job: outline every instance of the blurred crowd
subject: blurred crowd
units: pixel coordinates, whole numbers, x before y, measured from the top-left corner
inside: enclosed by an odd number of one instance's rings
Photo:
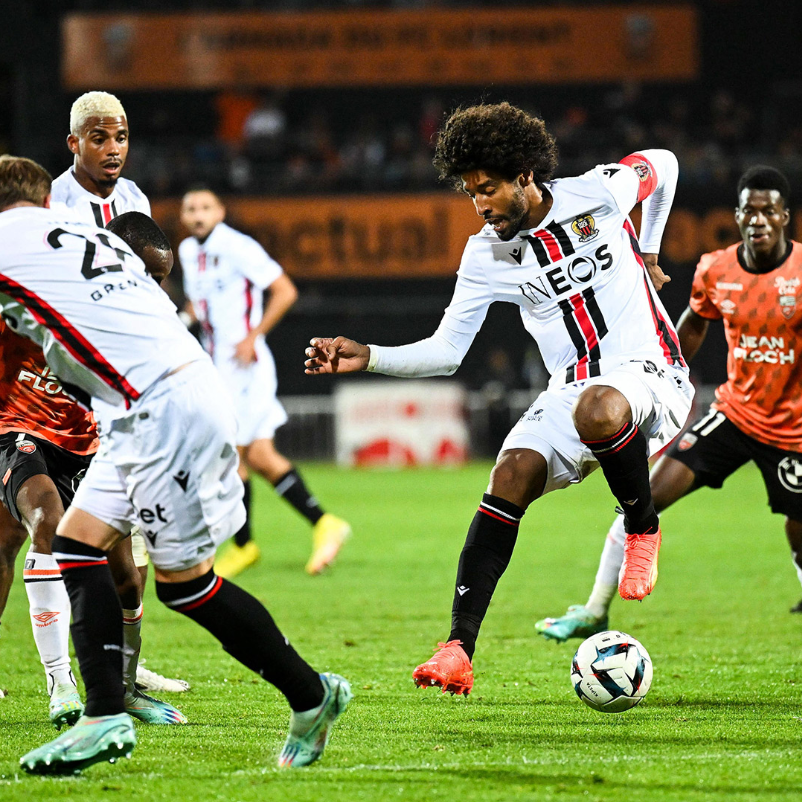
[[[683,186],[730,189],[745,165],[767,161],[787,172],[793,183],[802,178],[802,119],[789,109],[799,107],[769,98],[761,102],[721,89],[643,86],[635,83],[609,87],[514,89],[485,96],[441,89],[438,94],[410,90],[257,92],[245,89],[183,97],[162,95],[126,97],[134,143],[127,172],[149,195],[160,196],[179,193],[189,184],[202,180],[224,193],[267,195],[427,190],[439,186],[431,161],[435,134],[446,113],[458,103],[506,98],[544,117],[560,146],[560,175],[573,175],[642,147],[668,147],[679,156]]]

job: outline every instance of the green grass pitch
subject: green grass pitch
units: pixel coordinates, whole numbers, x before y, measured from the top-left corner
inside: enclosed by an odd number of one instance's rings
[[[29,630],[24,590],[19,575],[3,623],[0,644],[0,686],[10,692],[0,703],[0,800],[184,800],[352,802],[356,800],[607,800],[752,802],[799,799],[802,780],[801,616],[787,612],[801,595],[778,516],[770,516],[758,471],[745,467],[720,491],[700,491],[665,514],[661,574],[655,593],[642,604],[615,601],[610,624],[641,639],[654,660],[653,686],[643,705],[620,715],[597,714],[577,700],[568,677],[576,641],[560,646],[535,636],[534,620],[586,599],[614,505],[601,475],[535,503],[524,520],[512,564],[500,583],[477,647],[475,693],[467,700],[415,688],[409,674],[447,634],[456,563],[466,529],[487,482],[488,463],[450,471],[365,472],[306,465],[306,480],[328,508],[350,519],[355,533],[332,572],[313,579],[302,573],[310,542],[310,528],[263,485],[256,486],[255,528],[263,550],[262,563],[241,577],[241,584],[262,599],[302,654],[320,670],[334,670],[350,677],[356,695],[320,763],[308,769],[279,773],[274,762],[286,732],[288,710],[276,691],[230,659],[203,630],[157,603],[151,581],[146,600],[143,654],[151,668],[192,681],[192,692],[170,697],[193,722],[187,727],[137,727],[139,743],[131,761],[98,765],[76,778],[32,778],[18,772],[19,755],[51,737],[43,678]]]

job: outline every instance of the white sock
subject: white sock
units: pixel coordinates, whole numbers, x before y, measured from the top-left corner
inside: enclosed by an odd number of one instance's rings
[[[623,515],[619,515],[611,526],[606,539],[595,581],[591,594],[585,606],[596,618],[602,618],[607,614],[612,600],[618,588],[619,574],[623,562],[625,537],[624,520]]]
[[[51,555],[36,553],[31,548],[26,555],[23,575],[29,606],[34,639],[43,665],[48,676],[48,684],[71,682],[69,649],[70,601],[56,559]]]
[[[123,633],[124,637],[123,648],[123,678],[127,693],[133,693],[135,689],[135,684],[141,644],[141,621],[143,613],[143,606],[140,602],[139,608],[133,610],[123,609]]]

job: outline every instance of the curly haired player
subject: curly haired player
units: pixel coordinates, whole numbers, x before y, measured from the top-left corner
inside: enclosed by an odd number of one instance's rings
[[[555,142],[541,120],[507,103],[460,108],[449,117],[439,135],[434,161],[442,176],[469,195],[485,225],[466,245],[452,301],[433,337],[401,347],[366,346],[341,337],[313,339],[307,351],[307,374],[342,373],[366,370],[389,375],[416,377],[452,374],[459,366],[493,301],[517,303],[526,329],[536,339],[551,377],[549,385],[508,434],[468,533],[458,565],[450,634],[434,656],[412,672],[417,684],[467,694],[473,686],[472,659],[479,630],[497,583],[511,559],[521,520],[530,504],[547,493],[581,481],[599,465],[624,514],[626,544],[619,593],[626,599],[643,599],[654,587],[661,534],[649,486],[648,456],[678,434],[689,413],[693,393],[674,329],[655,292],[667,279],[657,264],[657,252],[673,198],[678,170],[675,156],[666,150],[643,150],[574,178],[552,179],[558,161]],[[643,223],[639,240],[627,214],[637,202],[643,202]]]
[[[702,255],[696,270],[689,305],[679,321],[678,332],[683,352],[690,360],[702,345],[711,321],[722,319],[728,345],[728,381],[718,388],[712,408],[675,441],[651,472],[650,483],[656,509],[659,513],[703,485],[718,489],[733,472],[747,462],[754,461],[762,473],[772,511],[785,516],[785,530],[798,576],[802,582],[802,420],[799,396],[802,366],[799,359],[802,306],[799,299],[802,274],[802,245],[787,239],[790,185],[786,177],[774,168],[758,165],[747,170],[738,181],[735,217],[743,241],[726,249]],[[585,605],[572,605],[562,617],[539,620],[535,626],[545,637],[560,641],[605,630],[623,556],[624,530],[620,516],[609,530],[592,592]],[[802,612],[801,601],[790,612]]]

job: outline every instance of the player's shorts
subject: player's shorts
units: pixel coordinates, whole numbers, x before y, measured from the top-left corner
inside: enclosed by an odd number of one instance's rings
[[[696,475],[695,487],[721,488],[725,480],[740,467],[750,461],[754,461],[762,474],[768,495],[769,506],[774,513],[783,514],[794,520],[802,522],[802,453],[787,451],[762,443],[742,431],[721,412],[711,408],[709,413],[693,424],[684,435],[671,445],[665,455],[681,462]]]
[[[17,495],[23,483],[33,476],[40,475],[48,475],[55,485],[65,509],[70,505],[78,486],[92,459],[92,455],[78,455],[57,446],[43,439],[21,432],[10,432],[0,435],[0,476],[2,476],[2,501],[16,520],[21,522],[21,517],[16,504]]]
[[[573,423],[572,412],[575,402],[584,389],[593,385],[611,386],[623,394],[632,409],[632,420],[646,436],[651,454],[665,447],[682,429],[690,412],[694,391],[686,370],[665,366],[659,367],[651,361],[633,361],[619,366],[605,375],[547,390],[541,393],[512,429],[502,445],[501,452],[512,449],[529,449],[539,452],[546,460],[549,472],[543,494],[580,482],[599,466],[593,454],[581,441]]]
[[[237,445],[245,447],[260,439],[273,439],[277,429],[287,422],[288,418],[286,411],[276,397],[277,385],[273,364],[257,363],[247,368],[236,367],[222,370],[227,391],[232,395],[237,423]]]
[[[156,383],[131,408],[127,414],[110,422],[101,421],[101,449],[91,464],[72,504],[128,535],[133,524],[140,524],[154,567],[168,571],[185,570],[213,556],[218,545],[233,535],[244,524],[243,486],[237,474],[238,459],[235,444],[235,423],[229,397],[215,368],[206,360],[194,363]]]

